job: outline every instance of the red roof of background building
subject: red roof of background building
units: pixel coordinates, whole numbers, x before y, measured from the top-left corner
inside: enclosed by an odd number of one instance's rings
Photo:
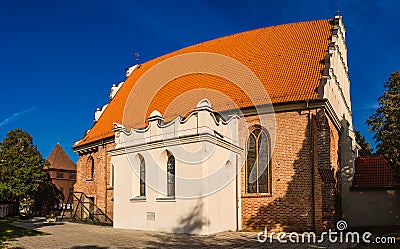
[[[395,182],[393,178],[394,174],[392,169],[386,159],[381,156],[368,156],[366,157],[358,157],[355,162],[355,176],[353,182],[353,188],[391,188],[400,186],[400,184]]]
[[[46,160],[50,163],[49,169],[56,169],[71,170],[76,171],[76,166],[75,164],[66,153],[59,143],[53,149],[52,151]]]
[[[194,73],[175,78],[169,82],[152,98],[146,112],[139,115],[130,115],[132,120],[125,124],[123,116],[126,102],[136,82],[148,71],[157,64],[175,56],[197,52],[216,53],[233,59],[244,65],[253,72],[261,82],[273,103],[279,103],[314,99],[318,98],[317,88],[320,84],[324,67],[324,58],[328,53],[328,48],[331,41],[333,25],[332,19],[287,24],[253,30],[220,38],[195,45],[167,54],[144,63],[134,70],[111,101],[99,119],[90,130],[75,147],[90,143],[114,135],[112,131],[114,122],[122,124],[126,127],[144,127],[145,120],[138,120],[140,116],[148,117],[151,112],[156,109],[166,118],[178,115],[183,115],[195,107],[198,102],[206,96],[190,90],[203,89],[211,89],[228,97],[240,108],[254,106],[247,95],[238,87],[226,79],[213,75],[201,73]],[[221,102],[220,96],[207,96],[216,111],[227,110],[227,104]],[[170,110],[170,102],[183,95],[187,97]],[[140,93],[135,91],[133,96],[140,98],[147,89],[142,89]],[[133,106],[129,113],[137,111]],[[152,87],[149,81],[148,89]]]

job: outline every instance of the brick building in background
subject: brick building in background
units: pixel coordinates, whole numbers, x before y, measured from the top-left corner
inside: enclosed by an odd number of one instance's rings
[[[114,177],[116,167],[126,167],[111,159],[116,146],[114,123],[118,123],[127,129],[145,127],[148,123],[140,117],[149,118],[152,111],[158,110],[165,119],[160,125],[172,120],[177,116],[187,114],[204,98],[208,99],[216,112],[226,112],[236,106],[240,108],[241,114],[238,124],[238,146],[243,149],[237,166],[241,168],[235,193],[237,205],[235,229],[269,229],[294,231],[321,230],[332,226],[341,218],[343,201],[348,201],[356,151],[353,131],[345,31],[341,15],[333,19],[287,24],[253,30],[194,45],[129,68],[126,80],[112,87],[109,103],[95,112],[95,123],[82,139],[74,144],[74,151],[80,155],[77,164],[77,182],[73,190],[85,193],[110,217],[123,215],[124,211],[114,207],[113,199],[120,193],[114,193],[114,184],[120,180]],[[154,89],[155,81],[187,64],[183,64],[163,68],[161,63],[180,56],[216,54],[233,59],[254,73],[270,97],[275,117],[275,132],[262,125],[271,121],[268,111],[268,103],[264,102],[261,95],[253,101],[233,82],[226,78],[201,72],[201,68],[193,73],[174,77],[159,89]],[[165,231],[181,231],[195,233],[201,230],[180,229],[173,227],[154,227],[149,220],[149,229]],[[198,60],[206,67],[213,64],[215,68],[229,68],[229,64],[219,61]],[[133,181],[123,189],[134,195],[138,187],[149,186]],[[145,205],[156,200],[147,200],[145,196],[140,196],[140,202],[125,200],[126,205]],[[182,225],[178,221],[189,215],[170,213],[176,218],[176,226]],[[210,210],[198,214],[201,221],[204,214],[212,215]],[[257,171],[257,181],[251,180],[251,173]],[[175,166],[177,171],[182,167],[177,159]],[[159,72],[153,78],[147,76],[155,71]],[[226,95],[233,103],[224,103]],[[170,203],[161,202],[156,205],[175,205]],[[157,220],[158,214],[152,214],[150,218]],[[135,228],[134,218],[129,227]],[[269,135],[273,133],[275,137],[274,143]],[[202,92],[197,89],[207,89],[211,91]],[[258,167],[266,169],[259,171]]]
[[[69,195],[73,191],[73,187],[76,181],[76,165],[70,158],[66,153],[60,144],[58,143],[53,149],[49,156],[48,156],[47,160],[51,165],[46,169],[49,174],[51,179],[53,183],[60,191],[63,195],[64,199],[60,201],[58,208],[62,208],[63,204],[67,203]]]

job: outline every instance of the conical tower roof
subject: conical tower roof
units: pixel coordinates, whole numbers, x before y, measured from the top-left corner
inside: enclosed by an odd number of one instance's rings
[[[66,153],[60,144],[58,143],[53,149],[49,156],[48,155],[47,161],[51,164],[49,168],[57,169],[72,170],[76,171],[76,166],[75,164]]]

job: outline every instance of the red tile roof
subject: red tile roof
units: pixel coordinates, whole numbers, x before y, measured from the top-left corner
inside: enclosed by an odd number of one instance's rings
[[[127,127],[142,127],[146,121],[137,117],[142,116],[148,117],[155,108],[166,117],[171,117],[178,114],[182,115],[194,108],[198,102],[206,96],[211,102],[216,111],[229,109],[233,103],[241,108],[255,105],[242,90],[226,79],[213,75],[201,73],[195,73],[175,78],[169,82],[152,98],[149,107],[137,116],[137,105],[128,111],[136,115],[131,115],[127,121],[123,116],[126,103],[130,95],[139,98],[147,94],[153,86],[149,81],[148,87],[136,92],[131,91],[136,82],[148,71],[159,63],[175,56],[196,52],[205,52],[218,54],[232,58],[249,68],[261,82],[273,103],[287,102],[314,99],[319,98],[316,90],[320,83],[324,66],[323,60],[327,52],[331,39],[333,24],[332,20],[318,20],[267,27],[228,36],[191,46],[151,60],[143,64],[130,75],[110,103],[100,118],[91,129],[76,146],[80,146],[104,138],[113,136],[112,130],[114,122],[121,123]],[[232,103],[222,101],[221,95],[228,96]],[[179,101],[172,106],[168,105],[175,99]],[[209,89],[205,92],[199,89]],[[179,97],[186,95],[184,99]]]
[[[353,188],[387,188],[391,188],[400,186],[400,184],[395,182],[393,179],[393,170],[385,159],[381,156],[369,156],[367,157],[358,157],[355,162],[355,175],[353,181]]]
[[[49,156],[48,156],[47,160],[50,164],[49,168],[52,169],[57,169],[72,170],[76,171],[76,166],[75,164],[66,153],[59,143],[53,149]]]

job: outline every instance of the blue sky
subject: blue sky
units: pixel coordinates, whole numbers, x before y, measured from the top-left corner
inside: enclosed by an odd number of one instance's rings
[[[135,63],[135,52],[140,52],[140,63],[193,44],[232,34],[257,28],[293,22],[332,18],[336,12],[336,0],[317,0],[291,1],[287,0],[241,1],[147,1],[125,0],[108,1],[102,0],[34,1],[0,1],[0,98],[3,104],[0,110],[0,139],[4,138],[8,131],[18,127],[30,132],[43,156],[47,157],[58,141],[75,162],[78,156],[71,150],[73,142],[80,139],[86,130],[92,127],[95,109],[107,103],[110,86],[124,80],[124,69]],[[366,118],[374,112],[377,105],[377,98],[383,93],[383,84],[394,69],[400,69],[400,34],[399,25],[400,1],[390,0],[339,0],[339,6],[347,31],[348,56],[354,124],[356,129],[360,129],[370,142],[374,141],[365,124]]]

